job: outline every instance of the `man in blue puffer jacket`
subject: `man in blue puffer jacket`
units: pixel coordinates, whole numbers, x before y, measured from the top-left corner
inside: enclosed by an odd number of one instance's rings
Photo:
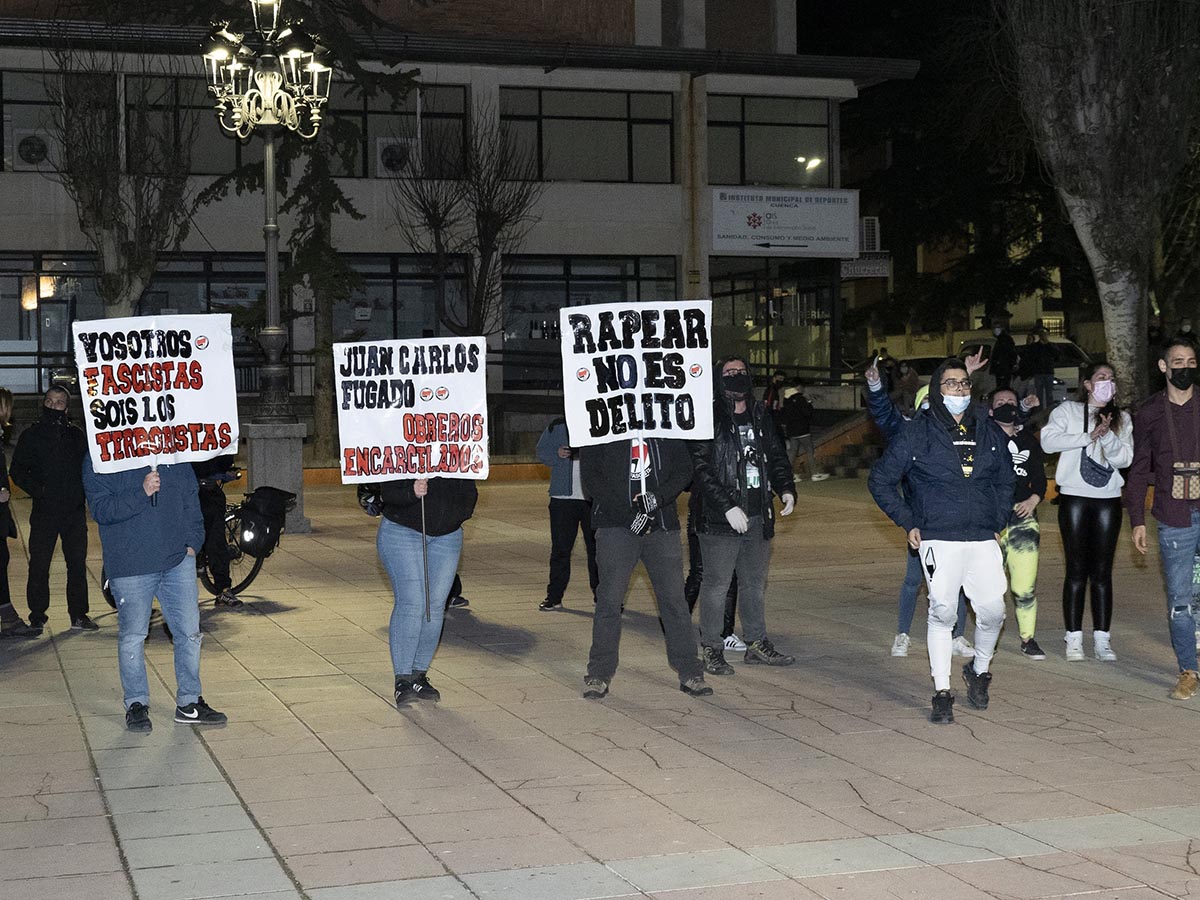
[[[150,732],[149,695],[143,645],[147,635],[152,603],[157,596],[165,621],[174,635],[174,663],[177,685],[174,721],[181,724],[224,725],[227,716],[210,708],[201,695],[199,666],[201,638],[195,556],[205,540],[204,524],[199,505],[197,481],[191,466],[185,463],[100,474],[94,471],[90,456],[84,456],[83,481],[89,507],[99,527],[105,568],[118,611],[119,670],[124,696],[127,729],[136,732]]]
[[[938,725],[952,723],[954,698],[950,690],[952,633],[960,588],[965,592],[976,613],[975,657],[963,667],[968,703],[976,709],[986,709],[991,676],[988,670],[1003,621],[1006,584],[998,535],[1008,523],[1015,477],[1005,435],[984,409],[972,407],[970,379],[962,361],[951,357],[936,370],[930,381],[930,407],[901,429],[871,473],[868,484],[874,500],[889,517],[907,533],[909,546],[918,551],[927,582],[930,605],[927,626],[927,643],[935,689],[930,720]],[[906,491],[899,490],[906,478]]]

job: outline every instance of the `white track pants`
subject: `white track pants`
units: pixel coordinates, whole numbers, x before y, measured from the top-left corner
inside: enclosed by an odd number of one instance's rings
[[[931,670],[936,690],[949,689],[952,659],[952,631],[955,623],[960,589],[964,591],[975,613],[975,672],[987,672],[1004,621],[1006,584],[1001,548],[995,540],[967,542],[923,540],[918,551],[928,587],[929,609],[927,624],[927,644]]]

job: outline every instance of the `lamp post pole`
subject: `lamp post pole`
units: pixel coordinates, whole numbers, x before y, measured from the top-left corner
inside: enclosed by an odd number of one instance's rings
[[[265,214],[263,231],[266,249],[265,272],[266,277],[265,326],[259,333],[259,342],[266,355],[266,363],[261,370],[260,399],[256,420],[262,422],[295,422],[288,386],[288,371],[281,358],[287,341],[287,334],[281,323],[279,287],[279,228],[277,218],[276,166],[275,153],[278,139],[277,126],[264,126],[262,130],[264,142],[264,192]]]

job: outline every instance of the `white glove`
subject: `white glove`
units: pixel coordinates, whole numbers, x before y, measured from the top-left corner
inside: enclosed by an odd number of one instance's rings
[[[725,513],[726,519],[735,532],[742,535],[748,531],[749,523],[746,513],[740,507],[733,507]]]
[[[788,516],[794,511],[795,505],[795,497],[790,493],[786,493],[781,497],[782,505],[780,513],[781,516]]]

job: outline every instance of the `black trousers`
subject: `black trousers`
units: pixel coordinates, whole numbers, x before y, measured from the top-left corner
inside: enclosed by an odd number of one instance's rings
[[[572,554],[578,532],[582,530],[586,549],[590,590],[595,595],[599,581],[596,559],[596,548],[595,537],[591,522],[591,503],[586,500],[551,498],[549,504],[551,539],[550,572],[545,598],[554,603],[560,603],[570,580]]]
[[[50,601],[49,570],[56,544],[60,538],[67,569],[66,600],[71,620],[87,614],[89,610],[86,563],[88,530],[85,510],[48,510],[42,505],[35,502],[31,516],[28,542],[29,554],[29,568],[26,595],[32,624],[43,624],[46,620]]]
[[[685,597],[688,604],[689,612],[694,611],[700,593],[703,577],[703,557],[699,537],[696,532],[689,529],[688,534],[689,560],[689,568],[685,583]],[[721,637],[727,637],[734,632],[738,593],[738,581],[736,571],[732,577],[725,598],[724,619]],[[689,509],[689,520],[693,517]]]
[[[1094,630],[1110,631],[1113,607],[1112,569],[1117,542],[1122,523],[1122,508],[1120,498],[1093,498],[1061,494],[1058,515],[1064,549],[1066,571],[1062,596],[1065,631],[1082,631],[1085,596],[1089,582],[1091,587],[1091,607]]]
[[[11,597],[8,580],[8,568],[10,560],[10,555],[7,537],[0,537],[0,607],[11,605]]]
[[[209,487],[203,486],[199,487],[199,502],[205,530],[204,550],[208,568],[213,580],[213,585],[218,593],[233,586],[230,575],[230,556],[225,527],[226,499],[222,488],[218,485]]]

